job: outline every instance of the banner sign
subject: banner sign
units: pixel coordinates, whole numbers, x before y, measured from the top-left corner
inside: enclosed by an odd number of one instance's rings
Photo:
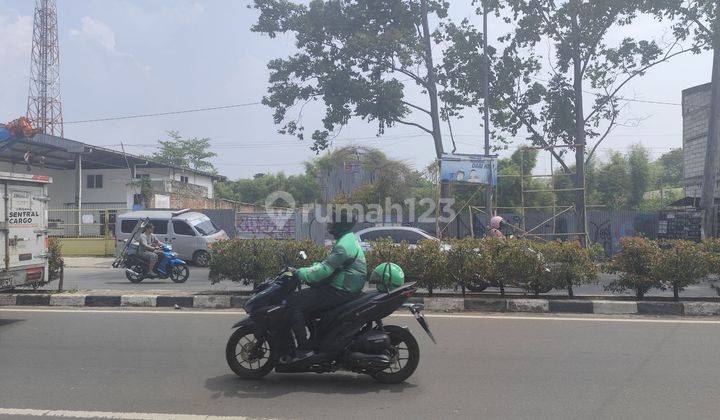
[[[440,166],[440,178],[442,182],[461,182],[488,185],[496,185],[497,179],[497,156],[476,155],[444,154],[441,159]]]

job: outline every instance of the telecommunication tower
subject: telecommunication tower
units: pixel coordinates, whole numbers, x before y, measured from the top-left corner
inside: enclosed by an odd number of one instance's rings
[[[33,36],[30,79],[27,112],[27,117],[34,127],[47,134],[63,137],[63,121],[59,82],[59,49],[56,4],[55,0],[36,0],[34,15]]]

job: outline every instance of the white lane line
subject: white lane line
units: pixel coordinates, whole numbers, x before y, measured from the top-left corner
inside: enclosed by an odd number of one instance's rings
[[[703,319],[673,318],[667,319],[634,317],[628,318],[594,317],[590,315],[586,317],[556,316],[540,315],[536,316],[520,315],[492,315],[449,313],[444,314],[434,313],[424,313],[425,317],[430,318],[470,319],[493,320],[514,320],[547,321],[590,322],[643,323],[672,324],[693,324],[720,325],[720,319]],[[152,310],[144,309],[140,310],[134,309],[128,310],[78,309],[26,308],[0,308],[0,312],[41,312],[64,313],[93,313],[126,314],[167,315],[182,315],[239,316],[246,315],[245,311],[227,310],[197,310],[187,309],[182,311],[178,310]],[[412,317],[411,314],[397,313],[390,317]]]
[[[4,408],[0,408],[0,416],[19,416],[42,417],[86,418],[91,418],[129,420],[250,420],[250,417],[240,416],[218,416],[200,415],[182,414],[148,413],[118,412],[86,411],[62,410],[24,409]]]

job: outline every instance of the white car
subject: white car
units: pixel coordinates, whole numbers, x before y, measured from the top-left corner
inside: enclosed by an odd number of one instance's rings
[[[401,226],[377,226],[363,229],[355,233],[357,240],[364,251],[368,251],[371,247],[370,242],[383,238],[390,238],[394,243],[407,242],[411,247],[416,245],[423,240],[440,240],[420,228]]]

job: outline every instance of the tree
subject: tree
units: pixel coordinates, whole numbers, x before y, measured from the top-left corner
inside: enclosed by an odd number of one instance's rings
[[[720,0],[707,0],[703,1],[687,0],[646,0],[646,8],[655,13],[657,17],[670,19],[674,21],[673,30],[678,41],[692,40],[692,52],[697,53],[709,50],[713,50],[713,63],[711,85],[711,101],[705,164],[700,207],[705,210],[704,229],[706,235],[712,235],[714,218],[712,209],[716,192],[716,178],[718,166],[718,151],[720,140]]]
[[[194,138],[185,139],[176,131],[168,131],[167,133],[171,140],[159,141],[159,150],[149,158],[155,161],[179,167],[210,172],[215,172],[215,166],[207,160],[218,155],[211,151],[210,138]]]
[[[637,144],[631,146],[627,154],[628,169],[630,180],[630,192],[628,201],[628,205],[633,208],[637,207],[643,200],[645,193],[651,185],[651,174],[649,152],[644,146]]]
[[[287,176],[282,172],[275,174],[268,174],[250,179],[243,179],[219,183],[216,190],[218,197],[251,204],[264,205],[267,197],[272,193],[276,191],[285,191],[292,195],[297,205],[312,203],[320,198],[320,187],[313,172],[307,172],[304,174]]]
[[[600,166],[598,170],[597,181],[597,194],[598,202],[611,208],[624,208],[628,206],[630,201],[630,192],[632,181],[626,157],[618,152],[612,152],[609,157],[609,161],[605,164]]]
[[[433,14],[440,19],[446,18],[448,4],[437,0],[313,0],[307,5],[287,0],[255,0],[254,7],[261,13],[252,30],[274,37],[279,33],[293,34],[298,52],[288,58],[272,60],[268,65],[271,73],[268,94],[262,101],[274,110],[275,123],[281,125],[279,132],[305,138],[305,126],[302,118],[303,108],[309,103],[322,99],[325,106],[322,128],[314,130],[310,137],[313,141],[312,150],[324,150],[352,118],[378,122],[378,135],[383,134],[386,128],[399,124],[413,126],[431,135],[434,141],[437,157],[443,153],[434,65],[432,55],[428,15]],[[429,105],[410,102],[406,95],[406,82],[410,82],[420,89]],[[406,119],[413,112],[417,112],[427,119],[423,124]],[[292,107],[299,107],[297,114],[289,115]]]
[[[633,22],[637,14],[645,10],[634,0],[604,0],[596,1],[574,0],[559,2],[552,0],[505,0],[505,9],[495,12],[509,23],[515,24],[516,30],[497,39],[503,49],[489,49],[491,89],[488,93],[494,126],[512,136],[525,133],[533,144],[548,147],[565,146],[569,149],[550,149],[565,173],[576,173],[572,183],[577,190],[574,202],[580,229],[585,230],[585,167],[597,148],[619,122],[622,89],[632,80],[643,75],[652,67],[688,50],[673,44],[664,49],[654,41],[624,38],[615,46],[608,46],[608,34],[615,33]],[[448,25],[446,39],[454,41],[445,56],[445,74],[471,74],[467,77],[448,78],[448,93],[444,97],[447,103],[455,100],[455,106],[462,106],[485,94],[475,82],[478,67],[474,65],[479,59],[483,35],[466,20],[459,25]],[[567,155],[564,150],[574,151],[574,169]],[[547,57],[539,55],[549,49]],[[588,152],[588,141],[594,142]],[[586,103],[593,104],[586,110]]]
[[[660,156],[655,163],[657,176],[657,181],[658,187],[681,187],[683,184],[683,151],[681,147],[670,151]]]

